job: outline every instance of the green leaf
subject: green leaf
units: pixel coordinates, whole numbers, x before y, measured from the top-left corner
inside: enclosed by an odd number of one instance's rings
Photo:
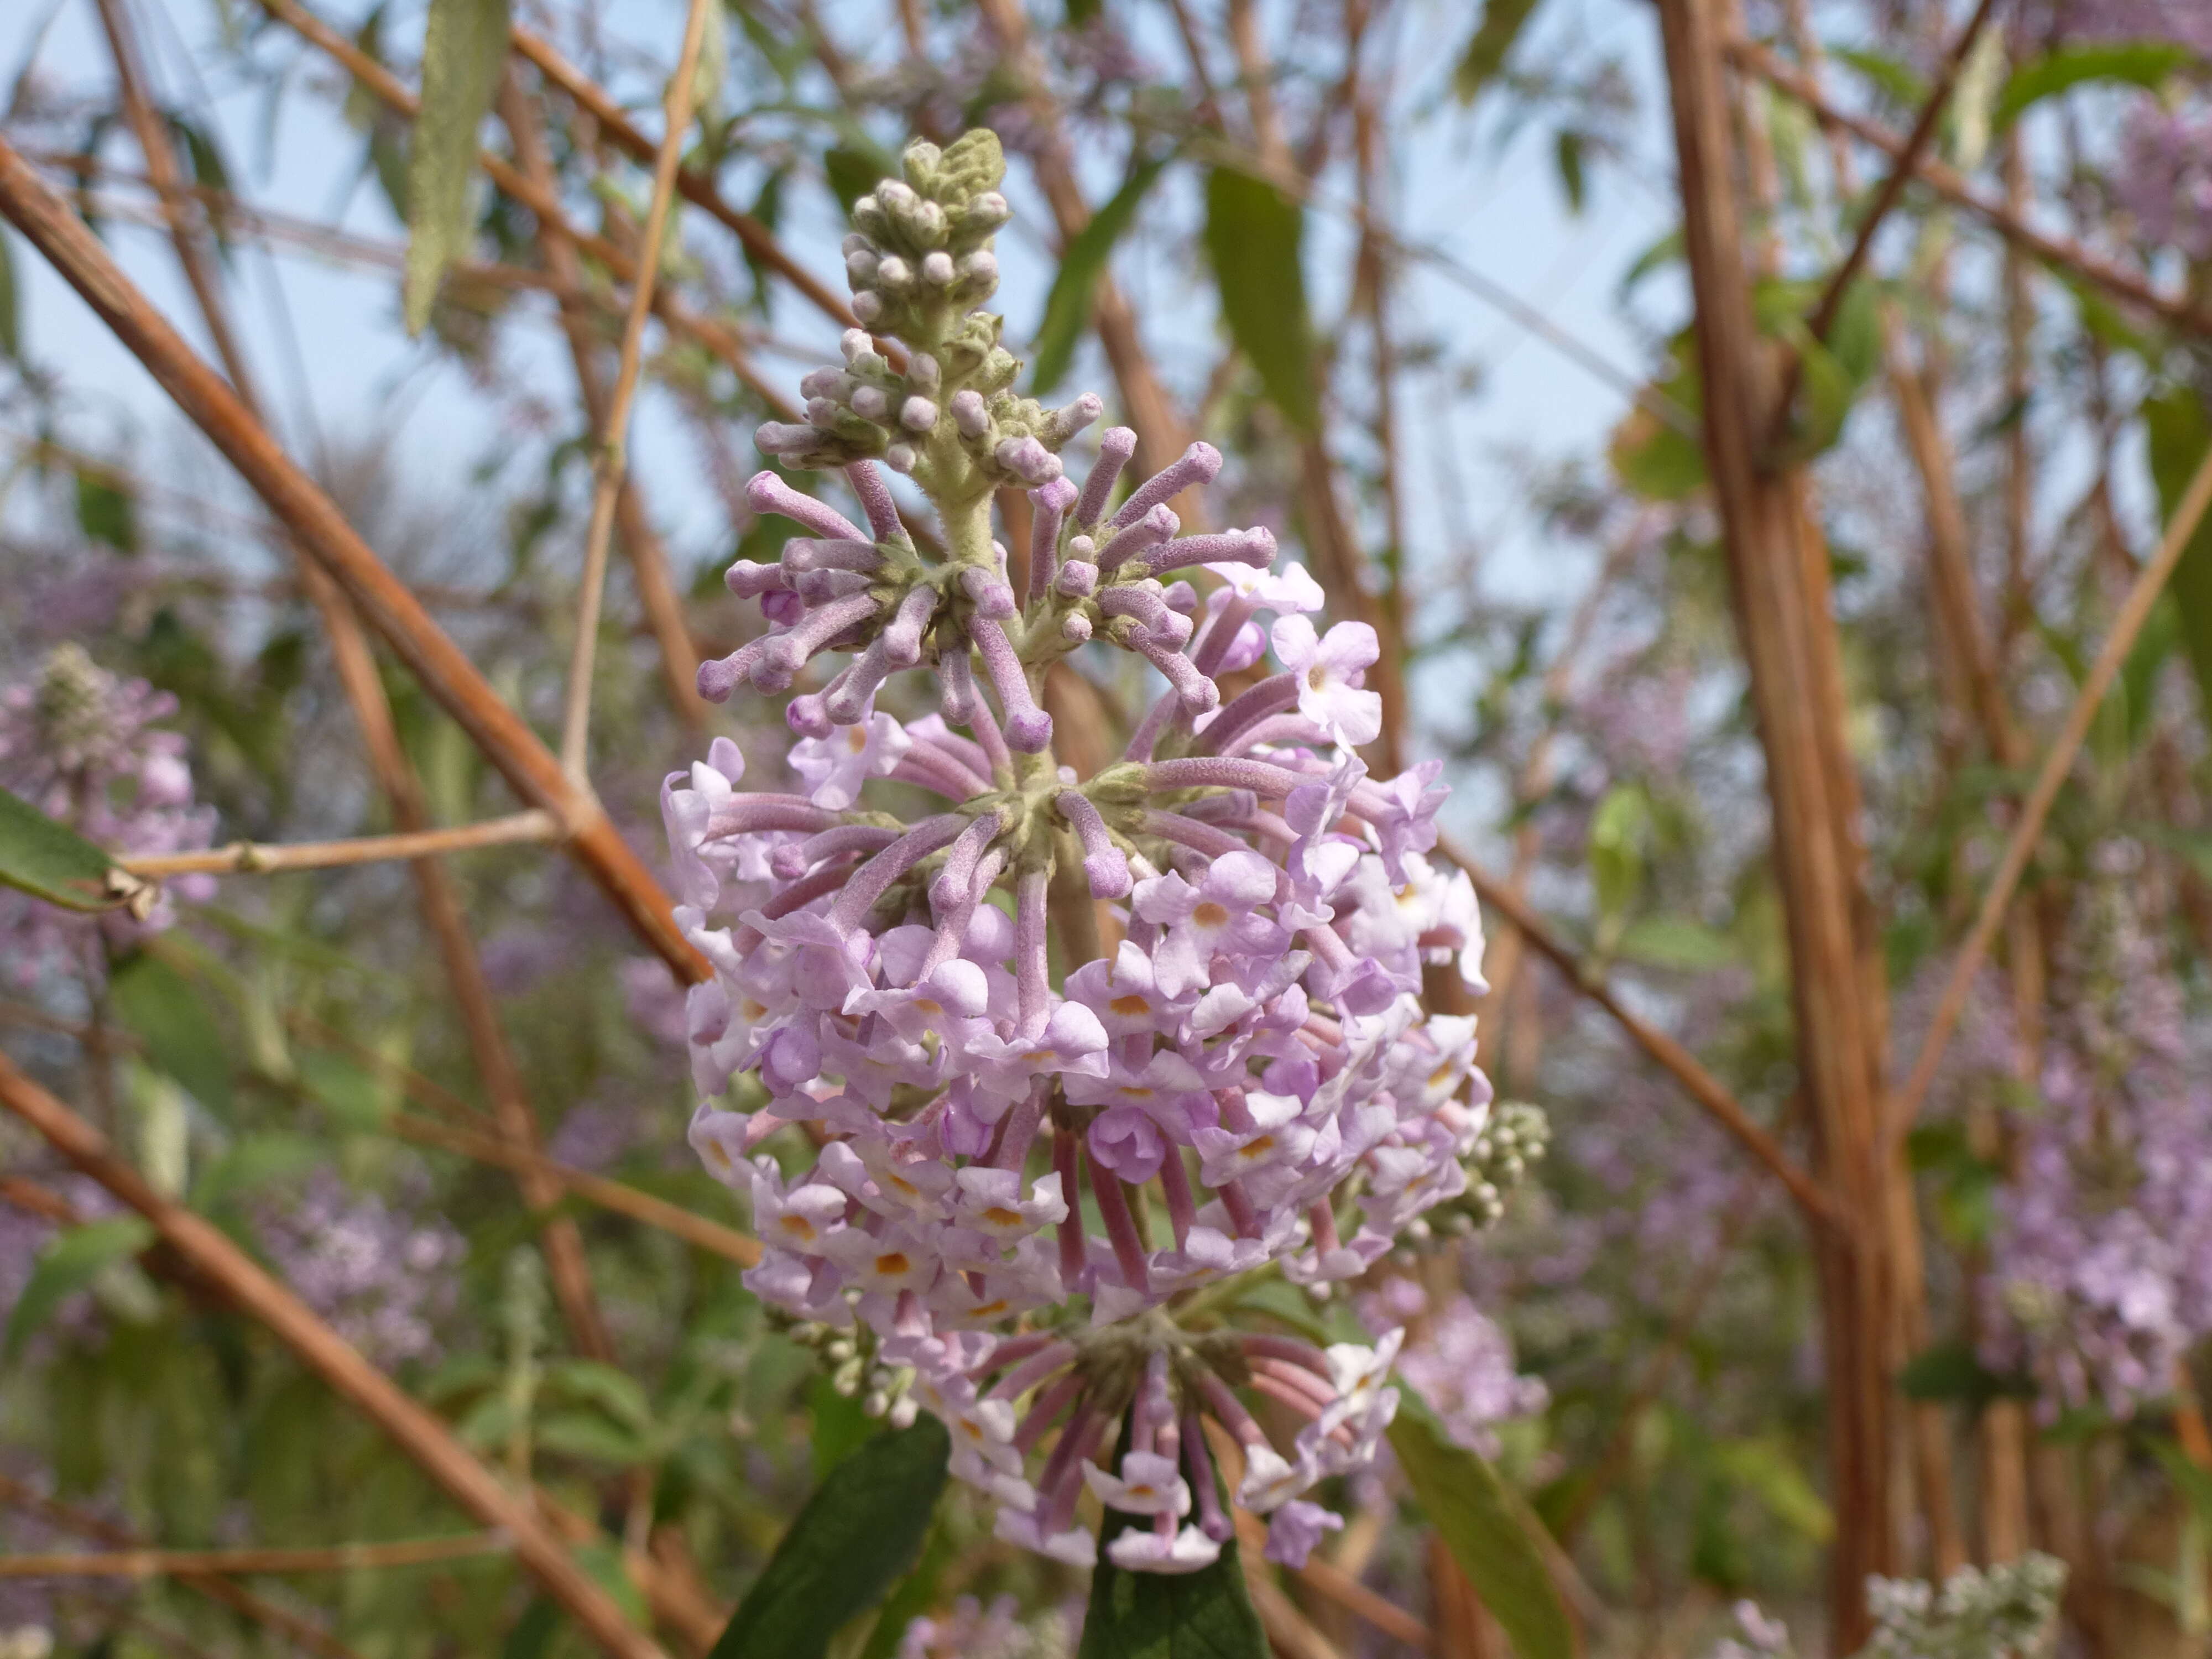
[[[23,1345],[69,1296],[90,1285],[104,1271],[145,1249],[156,1236],[150,1223],[133,1213],[90,1222],[65,1231],[40,1255],[12,1311],[0,1349],[0,1358],[15,1360]]]
[[[940,1601],[940,1588],[945,1571],[957,1558],[958,1549],[943,1526],[933,1528],[916,1567],[901,1581],[886,1599],[858,1659],[896,1659],[905,1630],[914,1619],[926,1614]]]
[[[2146,40],[2077,45],[2060,48],[2024,63],[2008,77],[1996,98],[1990,118],[1992,132],[2002,133],[2032,106],[2088,82],[2112,82],[2155,89],[2197,57],[2188,47],[2174,42]]]
[[[1994,1400],[2008,1397],[2033,1398],[2034,1386],[2026,1379],[1995,1372],[1984,1365],[1970,1344],[1959,1338],[1932,1344],[1908,1361],[1897,1373],[1897,1386],[1907,1398],[1923,1401],[1959,1403],[1978,1412]]]
[[[2142,406],[2149,469],[2160,501],[2161,519],[2170,519],[2212,439],[2212,414],[2192,388],[2177,387],[2146,400]],[[2212,514],[2208,514],[2194,533],[2167,584],[2180,619],[2182,638],[2198,684],[2202,708],[2212,714]]]
[[[1512,1641],[1518,1659],[1568,1659],[1574,1650],[1572,1630],[1532,1530],[1540,1524],[1488,1463],[1476,1454],[1449,1442],[1426,1403],[1401,1382],[1401,1407],[1388,1432],[1391,1445],[1419,1504],[1474,1589]]]
[[[405,322],[410,334],[419,334],[428,320],[443,275],[467,245],[470,233],[469,188],[476,170],[479,131],[507,55],[509,23],[507,0],[431,0],[424,46],[421,112],[415,124],[410,149],[406,184],[410,240],[404,283]]]
[[[0,882],[50,903],[74,910],[90,911],[113,908],[122,901],[109,889],[109,874],[117,867],[100,848],[12,793],[0,788]]]
[[[870,1441],[880,1429],[880,1423],[866,1415],[860,1395],[840,1394],[827,1376],[817,1374],[808,1386],[806,1398],[811,1428],[811,1446],[814,1476],[817,1483]]]
[[[1077,345],[1091,319],[1093,297],[1113,248],[1133,221],[1137,209],[1167,163],[1164,157],[1139,159],[1121,187],[1067,245],[1047,300],[1043,314],[1033,338],[1032,395],[1042,397],[1057,386],[1066,372]]]
[[[896,177],[900,169],[884,153],[872,149],[842,143],[824,152],[823,167],[829,182],[844,212],[848,215],[860,198],[869,193],[886,177]]]
[[[647,1438],[594,1409],[555,1413],[538,1419],[532,1425],[532,1437],[541,1449],[586,1460],[627,1467],[649,1462],[654,1460],[657,1449]]]
[[[1265,180],[1221,167],[1207,176],[1205,240],[1219,289],[1224,319],[1235,345],[1257,371],[1267,396],[1295,429],[1308,435],[1319,430],[1319,405],[1313,368],[1311,333],[1300,257],[1304,219],[1301,207]]]
[[[1704,488],[1708,479],[1702,443],[1696,435],[1684,434],[1640,404],[1628,411],[1612,434],[1607,456],[1620,483],[1636,495],[1657,501],[1683,501]],[[1702,411],[1702,385],[1693,335],[1686,329],[1668,343],[1668,368],[1654,380],[1653,389],[1698,417]]]
[[[1150,1518],[1108,1510],[1077,1659],[1267,1659],[1271,1649],[1249,1599],[1237,1540],[1225,1540],[1215,1561],[1193,1573],[1165,1574],[1123,1571],[1107,1559],[1102,1546],[1128,1528],[1150,1526]]]
[[[1897,58],[1861,48],[1834,46],[1829,54],[1861,72],[1896,104],[1905,108],[1918,108],[1929,95],[1926,82],[1913,69]]]
[[[139,550],[133,498],[106,475],[81,468],[75,474],[76,517],[80,528],[88,538],[106,544],[128,556]]]
[[[307,1093],[329,1111],[335,1121],[347,1128],[368,1133],[382,1130],[395,1104],[392,1091],[380,1079],[349,1058],[325,1051],[313,1051],[300,1056],[299,1080]]]
[[[543,1594],[535,1596],[507,1632],[501,1650],[501,1659],[544,1659],[562,1622],[559,1605]]]
[[[1554,136],[1554,161],[1571,215],[1580,216],[1586,202],[1585,155],[1587,142],[1585,135],[1571,128],[1561,128]]]
[[[2195,1516],[2203,1523],[2212,1524],[2212,1473],[2193,1462],[2177,1443],[2148,1434],[2139,1437],[2167,1472]]]
[[[1749,1438],[1722,1442],[1712,1449],[1715,1467],[1731,1486],[1755,1497],[1773,1519],[1815,1543],[1826,1542],[1835,1529],[1832,1512],[1813,1487],[1791,1451],[1777,1438]]]
[[[907,1429],[880,1434],[826,1477],[790,1528],[765,1570],[748,1591],[710,1654],[710,1659],[821,1659],[834,1632],[870,1606],[915,1561],[946,1477],[951,1438],[939,1419],[925,1415]]]
[[[1738,960],[1739,951],[1725,935],[1691,919],[1654,915],[1638,919],[1625,928],[1615,947],[1618,956],[1654,968],[1703,972],[1729,966]]]
[[[219,1117],[228,1117],[231,1108],[233,1068],[209,1006],[191,980],[170,962],[149,951],[139,951],[113,967],[109,978],[109,997],[119,1022],[143,1042],[150,1065],[179,1082],[200,1103]]]
[[[546,1388],[596,1404],[614,1419],[641,1431],[652,1428],[653,1411],[641,1385],[627,1373],[602,1362],[578,1359],[558,1362],[547,1368]]]
[[[256,1133],[240,1138],[201,1173],[191,1188],[192,1206],[204,1212],[216,1209],[236,1193],[264,1191],[273,1184],[286,1182],[316,1167],[325,1160],[327,1152],[307,1136],[281,1131]]]
[[[1462,103],[1471,102],[1503,69],[1506,58],[1517,40],[1534,10],[1536,0],[1485,0],[1480,20],[1454,71],[1453,91]]]
[[[0,356],[10,361],[20,361],[21,337],[21,295],[15,267],[12,235],[0,230]]]

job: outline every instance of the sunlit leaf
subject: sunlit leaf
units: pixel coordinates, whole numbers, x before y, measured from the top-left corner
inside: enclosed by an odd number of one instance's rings
[[[424,46],[421,112],[415,124],[409,155],[406,190],[410,239],[403,289],[408,331],[418,334],[428,319],[442,276],[467,246],[470,233],[469,189],[476,170],[479,131],[507,54],[509,22],[507,0],[431,0]]]
[[[1626,959],[1656,968],[1704,973],[1733,964],[1740,953],[1725,935],[1685,917],[1645,916],[1627,926],[1615,945],[1616,953]]]
[[[2105,82],[2156,88],[2196,58],[2189,47],[2172,41],[2145,40],[2076,44],[2062,47],[2024,63],[2008,76],[1996,97],[1990,116],[1991,131],[2000,134],[2035,104],[2086,83]]]
[[[1225,167],[1213,170],[1207,179],[1205,240],[1218,286],[1224,319],[1237,348],[1256,370],[1267,396],[1293,428],[1306,434],[1318,430],[1319,406],[1314,373],[1311,333],[1301,263],[1304,217],[1300,206],[1266,181]]]
[[[1166,165],[1164,157],[1139,159],[1121,187],[1066,246],[1033,341],[1032,394],[1042,397],[1052,391],[1063,378],[1090,319],[1097,283],[1107,267],[1112,250],[1133,221],[1139,205]]]
[[[108,881],[115,865],[100,849],[12,793],[0,788],[0,883],[48,902],[74,910],[87,911],[113,908],[119,902]]]
[[[1906,108],[1917,108],[1928,95],[1925,80],[1908,65],[1898,58],[1863,48],[1838,45],[1829,49],[1829,55],[1863,74],[1893,102]]]
[[[1449,1441],[1430,1407],[1401,1383],[1401,1403],[1388,1433],[1391,1445],[1421,1508],[1484,1602],[1512,1641],[1518,1659],[1569,1659],[1574,1650],[1573,1632],[1532,1529],[1540,1525],[1484,1458]]]
[[[1696,435],[1682,432],[1641,404],[1631,408],[1613,431],[1607,456],[1621,484],[1636,494],[1655,501],[1684,501],[1705,487],[1707,477],[1703,446]],[[1653,389],[1696,416],[1702,412],[1702,386],[1692,332],[1686,328],[1668,343],[1668,369],[1652,381]]]
[[[1480,19],[1455,70],[1452,89],[1462,102],[1471,102],[1499,73],[1534,10],[1537,0],[1484,0]]]
[[[915,1561],[946,1478],[951,1442],[943,1424],[926,1414],[907,1429],[882,1433],[838,1466],[821,1484],[792,1525],[764,1571],[747,1592],[713,1650],[709,1659],[820,1659],[833,1633],[869,1607]]]
[[[78,1226],[61,1234],[40,1257],[9,1316],[4,1340],[0,1341],[0,1357],[12,1362],[30,1336],[53,1315],[67,1297],[87,1288],[110,1267],[135,1255],[151,1243],[155,1234],[150,1224],[136,1214],[106,1218]]]

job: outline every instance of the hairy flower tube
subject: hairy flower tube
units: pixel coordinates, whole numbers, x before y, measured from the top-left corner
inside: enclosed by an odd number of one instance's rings
[[[1267,1267],[1318,1292],[1362,1274],[1439,1205],[1486,1214],[1498,1160],[1472,1019],[1424,1015],[1424,968],[1454,968],[1480,989],[1480,920],[1468,878],[1432,870],[1437,766],[1373,780],[1355,750],[1379,732],[1380,701],[1361,681],[1378,647],[1364,625],[1314,626],[1321,591],[1260,529],[1185,536],[1170,501],[1215,477],[1221,457],[1202,443],[1118,500],[1134,434],[1110,428],[1081,487],[1063,476],[1058,451],[1100,410],[1096,398],[1049,413],[1006,390],[1019,367],[997,343],[988,232],[1005,219],[996,142],[974,132],[947,149],[910,148],[905,173],[858,204],[848,263],[861,315],[903,342],[904,369],[855,331],[843,370],[810,376],[806,427],[763,427],[760,447],[787,465],[842,468],[866,527],[766,471],[749,486],[753,504],[800,527],[777,562],[733,565],[732,590],[761,600],[769,631],[700,672],[707,695],[790,690],[791,763],[804,793],[743,790],[745,759],[727,738],[663,790],[686,933],[714,968],[687,1007],[698,1109],[690,1138],[711,1171],[748,1196],[765,1255],[747,1284],[796,1320],[868,1334],[845,1347],[953,1425],[962,1475],[998,1499],[1005,1535],[1086,1562],[1097,1547],[1075,1512],[1084,1498],[1151,1519],[1110,1546],[1121,1565],[1171,1572],[1209,1561],[1224,1536],[1200,1418],[1243,1448],[1245,1502],[1273,1513],[1285,1559],[1328,1523],[1297,1493],[1369,1456],[1396,1398],[1383,1384],[1397,1338],[1329,1350],[1193,1328],[1175,1316],[1206,1285]],[[1055,759],[1043,678],[1079,647],[1111,644],[1144,658],[1164,685],[1116,760],[1085,779]],[[1023,562],[991,538],[993,493],[1025,486],[1034,526]],[[933,671],[936,711],[902,720],[874,705],[895,672]],[[936,512],[938,536],[909,534],[875,457],[910,476]],[[1261,1431],[1240,1389],[1304,1418],[1288,1448]],[[865,804],[888,783],[934,805],[902,817]],[[717,1103],[741,1073],[755,1110]]]
[[[125,680],[99,667],[79,645],[56,646],[29,678],[0,689],[0,786],[111,853],[125,856],[201,849],[212,843],[214,810],[196,805],[184,737],[155,724],[176,712],[175,699],[141,680]],[[0,957],[19,983],[34,986],[64,963],[96,976],[105,970],[98,940],[119,950],[174,920],[167,890],[149,885],[131,908],[101,914],[95,922],[0,889]],[[190,875],[167,884],[190,898],[211,896],[213,878]]]

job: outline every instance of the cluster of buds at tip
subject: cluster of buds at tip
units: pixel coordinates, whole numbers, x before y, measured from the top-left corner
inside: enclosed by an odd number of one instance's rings
[[[772,1321],[794,1345],[812,1351],[831,1388],[842,1397],[860,1399],[864,1413],[900,1429],[910,1425],[919,1413],[919,1405],[910,1392],[916,1376],[914,1367],[886,1362],[874,1333],[865,1325],[833,1325],[814,1321],[795,1320],[771,1307]]]
[[[1504,1217],[1506,1195],[1526,1178],[1530,1166],[1547,1157],[1550,1138],[1549,1121],[1540,1108],[1522,1101],[1496,1103],[1484,1127],[1475,1137],[1468,1161],[1468,1185],[1464,1194],[1410,1230],[1418,1240],[1431,1228],[1463,1237],[1494,1224]]]

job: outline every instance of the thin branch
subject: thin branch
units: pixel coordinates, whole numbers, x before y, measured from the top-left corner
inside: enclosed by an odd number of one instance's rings
[[[1808,1174],[1791,1161],[1765,1129],[1755,1121],[1722,1083],[1676,1041],[1627,1009],[1601,975],[1589,971],[1571,947],[1555,936],[1521,896],[1489,876],[1450,842],[1439,838],[1436,852],[1468,874],[1480,900],[1503,914],[1534,949],[1551,961],[1576,990],[1608,1013],[1645,1054],[1670,1074],[1723,1128],[1783,1183],[1808,1217],[1845,1237],[1850,1231],[1833,1199]]]
[[[1564,1547],[1571,1545],[1608,1487],[1627,1467],[1635,1448],[1636,1431],[1644,1411],[1656,1400],[1709,1297],[1718,1283],[1741,1235],[1755,1213],[1747,1177],[1736,1187],[1723,1212],[1721,1233],[1672,1315],[1659,1349],[1649,1361],[1626,1404],[1615,1418],[1613,1431],[1589,1474],[1578,1485],[1557,1529]]]
[[[562,835],[560,821],[548,811],[531,811],[477,823],[453,828],[307,843],[264,844],[242,841],[216,849],[118,860],[123,869],[149,880],[190,873],[262,873],[325,868],[425,857],[485,847],[555,841]]]
[[[627,434],[640,377],[644,337],[660,267],[670,209],[684,139],[691,124],[698,62],[709,9],[708,0],[690,0],[678,62],[665,95],[665,134],[655,165],[653,191],[640,244],[637,271],[621,346],[617,371],[594,460],[594,490],[586,542],[584,568],[565,698],[560,755],[570,778],[581,782],[587,775],[588,728],[599,617],[617,498],[625,477]]]
[[[403,833],[418,834],[429,830],[428,811],[421,782],[398,734],[389,701],[355,608],[295,538],[291,549],[331,646],[336,670],[374,774]],[[451,874],[427,854],[416,860],[413,872],[422,909],[436,945],[480,1075],[494,1099],[503,1132],[524,1147],[536,1143],[536,1121],[512,1059]],[[150,177],[170,214],[173,243],[247,418],[265,426],[266,422],[228,317],[217,270],[185,213],[175,157],[140,83],[133,41],[122,0],[100,0],[118,70]],[[564,1218],[544,1231],[539,1239],[562,1315],[580,1348],[593,1359],[611,1358],[611,1349],[598,1306],[580,1233]],[[524,1181],[525,1200],[538,1205],[549,1196]]]
[[[179,1574],[179,1583],[193,1592],[269,1627],[318,1659],[359,1659],[356,1655],[314,1621],[273,1603],[228,1578],[208,1573]],[[55,1501],[21,1482],[0,1473],[0,1501],[40,1519],[50,1526],[118,1548],[134,1547],[137,1541],[131,1532],[103,1517]]]
[[[1356,1578],[1316,1554],[1302,1567],[1289,1570],[1298,1581],[1391,1639],[1423,1653],[1434,1654],[1437,1650],[1432,1632],[1420,1620],[1382,1597]],[[1249,1555],[1258,1557],[1266,1544],[1267,1525],[1261,1518],[1240,1508],[1233,1513],[1241,1547]]]
[[[252,416],[229,386],[204,364],[125,274],[105,247],[4,138],[0,138],[0,210],[84,299],[223,453],[372,624],[523,798],[568,823],[570,849],[641,936],[687,983],[704,980],[708,965],[676,928],[669,898],[594,799],[575,789],[531,726],[493,690],[480,672],[346,521],[343,514]]]
[[[751,257],[789,282],[795,289],[842,329],[860,326],[848,304],[791,256],[766,226],[752,216],[731,207],[721,197],[710,176],[684,167],[676,173],[676,187],[682,195],[735,234]],[[549,42],[517,24],[510,34],[514,48],[591,116],[607,139],[640,161],[654,161],[659,148],[601,88],[566,60]]]
[[[1814,340],[1825,343],[1834,325],[1847,292],[1864,264],[1874,240],[1908,182],[1916,173],[1949,100],[1959,74],[1999,0],[1979,0],[1977,9],[1953,45],[1890,171],[1858,227],[1853,244],[1829,280],[1807,319],[1807,327]],[[1794,387],[1794,380],[1785,386],[1785,392]]]
[[[1405,239],[1357,201],[1336,197],[1296,173],[1270,169],[1256,152],[1221,137],[1210,137],[1196,147],[1207,160],[1228,165],[1266,180],[1305,205],[1347,221],[1397,259],[1425,264],[1445,280],[1486,304],[1681,435],[1695,439],[1702,435],[1697,418],[1680,403],[1617,364],[1511,291],[1466,264],[1441,246]]]
[[[1905,1084],[1893,1099],[1886,1126],[1887,1147],[1893,1147],[1911,1127],[1959,1022],[1972,985],[1987,957],[2019,883],[2036,850],[2044,825],[2104,700],[2162,591],[2212,501],[2212,449],[2208,449],[2179,502],[2156,550],[2130,587],[2026,799],[1995,874],[1945,984],[1929,1028]]]
[[[506,1534],[496,1531],[422,1540],[349,1543],[322,1547],[259,1548],[179,1551],[139,1548],[97,1553],[77,1552],[0,1556],[0,1578],[127,1577],[137,1579],[216,1574],[292,1575],[410,1566],[509,1553],[514,1545]]]
[[[335,29],[293,0],[259,0],[264,9],[334,59],[371,95],[410,122],[419,115],[420,100],[387,70]],[[557,200],[537,187],[504,159],[486,151],[478,154],[477,164],[498,189],[529,208],[543,224],[554,225],[581,251],[603,265],[617,281],[629,285],[638,281],[638,261],[605,238],[586,232],[568,219]],[[799,418],[789,402],[758,374],[738,334],[720,322],[695,314],[675,295],[662,289],[653,304],[656,313],[671,330],[697,345],[729,368],[740,382],[783,419]]]
[[[616,495],[616,522],[648,624],[655,639],[671,702],[695,739],[703,732],[708,705],[697,691],[695,675],[702,655],[690,634],[664,545],[653,527],[637,478],[625,468]],[[592,312],[608,302],[586,285],[576,249],[556,227],[540,222],[537,228],[541,258],[551,276],[561,330],[568,344],[586,418],[595,433],[607,428],[608,396],[599,369]],[[550,194],[557,178],[544,139],[538,106],[511,69],[502,81],[497,105],[518,163],[527,179]]]
[[[1156,472],[1178,457],[1189,441],[1189,428],[1158,377],[1139,330],[1133,310],[1109,270],[1097,277],[1092,321],[1121,394],[1124,416],[1138,435],[1137,464],[1144,473]],[[1048,201],[1062,248],[1079,233],[1092,216],[1070,160],[1062,115],[1030,37],[1027,21],[1018,0],[978,0],[984,21],[1016,77],[1037,121],[1043,140],[1033,159],[1034,172]],[[1186,490],[1171,503],[1187,531],[1206,528],[1206,505],[1198,490]]]
[[[152,1223],[160,1238],[244,1312],[261,1322],[307,1365],[380,1427],[447,1496],[481,1522],[511,1535],[518,1559],[551,1597],[606,1650],[624,1659],[661,1659],[659,1651],[530,1507],[460,1443],[447,1425],[396,1386],[216,1227],[164,1197],[114,1153],[103,1136],[0,1054],[0,1101],[79,1170]]]
[[[1984,196],[1960,173],[1935,158],[1922,157],[1915,170],[1919,181],[1941,198],[1979,217],[2007,240],[2045,264],[2069,272],[2183,329],[2199,335],[2212,336],[2212,314],[2187,295],[2168,294],[2073,241],[2038,230],[2005,206]],[[1894,160],[1905,155],[1906,140],[1880,125],[1827,102],[1818,88],[1764,45],[1740,38],[1727,42],[1723,49],[1738,65],[1804,106],[1821,125],[1844,131]]]
[[[750,1268],[760,1261],[761,1246],[750,1237],[634,1187],[567,1166],[487,1134],[404,1115],[393,1115],[385,1124],[393,1133],[416,1144],[452,1152],[503,1168],[540,1176],[600,1208],[624,1215]]]

